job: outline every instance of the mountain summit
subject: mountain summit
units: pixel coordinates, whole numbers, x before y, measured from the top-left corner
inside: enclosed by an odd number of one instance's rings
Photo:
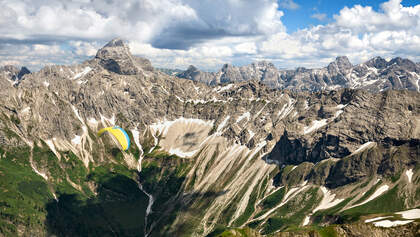
[[[132,75],[139,74],[145,71],[149,71],[153,70],[150,61],[146,59],[133,56],[130,52],[129,47],[119,38],[115,38],[108,43],[102,48],[98,51],[95,58],[101,66],[110,71],[119,74],[128,75]]]
[[[104,48],[109,47],[127,47],[123,40],[120,38],[115,38],[113,39],[104,46]]]

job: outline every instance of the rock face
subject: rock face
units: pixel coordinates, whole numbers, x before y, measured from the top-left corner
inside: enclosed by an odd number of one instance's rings
[[[149,60],[142,58],[132,56],[130,52],[128,47],[124,44],[122,40],[117,38],[111,41],[98,51],[95,58],[99,63],[103,67],[109,71],[119,74],[128,75],[133,75],[138,74],[144,70],[147,71],[152,71],[153,69]]]
[[[182,78],[186,78],[186,79],[198,81],[203,82],[207,84],[212,85],[216,83],[217,82],[213,82],[214,79],[216,75],[214,74],[216,73],[205,72],[199,71],[195,66],[191,65],[190,65],[186,71],[176,74],[177,75]]]
[[[278,71],[272,64],[264,62],[241,68],[225,65],[216,80],[192,67],[185,73],[185,77],[201,77],[207,84],[168,75],[153,69],[149,61],[132,56],[123,41],[115,39],[99,50],[95,58],[74,66],[48,66],[39,71],[25,75],[18,85],[5,87],[0,98],[0,175],[10,170],[10,176],[20,170],[26,170],[7,183],[1,183],[3,190],[20,190],[18,194],[8,196],[0,191],[7,213],[12,213],[16,195],[22,195],[17,204],[27,207],[22,214],[3,217],[9,222],[18,223],[20,233],[29,235],[34,228],[42,234],[73,235],[88,233],[103,235],[138,235],[140,229],[150,236],[205,236],[224,227],[249,227],[255,235],[270,234],[295,226],[338,224],[335,232],[351,235],[364,228],[372,233],[386,233],[372,223],[364,223],[365,219],[382,215],[390,220],[405,218],[396,212],[419,207],[420,201],[417,190],[420,182],[418,169],[420,146],[420,92],[404,90],[389,90],[379,93],[350,89],[310,92],[273,89],[265,84],[278,80],[273,87],[290,84],[297,81],[290,73]],[[345,75],[355,72],[355,67],[344,56],[317,72],[329,74],[323,80],[333,83],[350,83]],[[111,137],[95,135],[99,128],[119,125],[126,130],[132,142],[130,150],[122,152]],[[385,71],[390,67],[398,67],[402,70],[412,70],[412,64],[402,60],[395,60],[391,66],[377,58],[366,64]],[[294,73],[301,75],[313,75],[317,69],[298,68]],[[130,222],[132,213],[137,213],[147,220],[140,224]],[[81,209],[97,214],[96,218],[84,219]],[[91,219],[99,221],[79,229],[78,221],[90,223]],[[229,82],[232,77],[235,83],[215,86],[205,85]],[[113,206],[130,214],[121,216],[123,211],[115,213]],[[5,228],[7,233],[17,235],[17,230]],[[362,225],[350,232],[348,225]],[[407,233],[418,226],[412,223]],[[37,220],[46,219],[46,227]],[[33,225],[26,224],[34,215]],[[394,205],[383,205],[392,199]],[[250,80],[255,76],[265,80]],[[32,193],[44,193],[40,198]],[[306,82],[295,86],[307,87]],[[103,219],[106,225],[97,224]],[[365,68],[359,65],[361,74]],[[38,187],[35,191],[28,187]]]
[[[22,67],[20,70],[14,66],[12,65],[5,65],[7,66],[0,67],[0,79],[2,82],[3,83],[8,80],[9,81],[14,85],[18,84],[22,79],[24,75],[29,74],[30,72],[26,67]]]
[[[309,91],[334,90],[341,88],[363,89],[372,92],[378,92],[391,89],[404,89],[420,91],[420,69],[419,65],[407,59],[397,58],[387,61],[381,57],[377,57],[358,65],[352,65],[346,56],[341,56],[324,68],[314,69],[298,68],[295,70],[277,70],[274,65],[265,61],[254,63],[248,66],[236,67],[226,64],[222,68],[218,73],[210,73],[202,72],[195,68],[193,73],[189,70],[178,74],[179,77],[202,82],[210,85],[214,85],[220,83],[227,83],[254,80],[260,81],[272,88]],[[197,75],[206,75],[205,77]]]

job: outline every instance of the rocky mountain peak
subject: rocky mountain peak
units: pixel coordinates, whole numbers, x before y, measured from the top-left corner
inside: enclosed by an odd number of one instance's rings
[[[367,61],[365,64],[366,65],[369,67],[374,67],[378,69],[382,69],[386,67],[387,66],[387,62],[384,58],[377,56],[379,57],[375,57]]]
[[[307,71],[309,70],[304,67],[297,67],[295,70],[295,72],[300,73],[302,73]]]
[[[22,67],[17,76],[17,80],[18,78],[19,80],[25,75],[31,73],[29,69],[25,67]]]
[[[99,49],[97,53],[95,58],[101,66],[109,71],[119,74],[129,75],[133,75],[138,74],[145,70],[148,71],[154,71],[149,60],[142,58],[135,57],[131,54],[128,46],[124,43],[122,39],[116,38],[107,43],[103,48]]]
[[[194,72],[194,71],[198,71],[198,68],[193,65],[190,65],[187,69],[187,71]]]
[[[124,59],[128,58],[132,56],[127,45],[120,39],[116,38],[107,43],[105,46],[98,50],[97,55],[96,53],[96,58],[103,59]]]
[[[340,69],[348,69],[352,67],[353,66],[349,60],[347,56],[338,56],[335,61]]]
[[[271,68],[275,69],[275,65],[272,63],[268,61],[262,60],[264,61],[258,61],[254,63],[252,63],[252,65],[253,67],[258,69],[262,69],[267,70],[265,69]]]
[[[389,61],[388,65],[390,66],[394,65],[394,64],[399,66],[409,71],[416,71],[416,69],[417,65],[415,63],[408,59],[404,59],[400,57],[395,57],[397,58],[394,58],[390,61]]]
[[[104,48],[107,47],[126,47],[125,43],[124,42],[121,38],[116,38],[114,39],[113,39],[104,46]]]
[[[233,68],[233,65],[227,63],[223,65],[221,70],[223,71],[228,70]]]
[[[328,66],[327,68],[329,72],[329,73],[334,74],[339,74],[337,73],[346,74],[353,66],[350,62],[347,56],[339,56],[337,57],[336,57],[335,61],[331,62]]]

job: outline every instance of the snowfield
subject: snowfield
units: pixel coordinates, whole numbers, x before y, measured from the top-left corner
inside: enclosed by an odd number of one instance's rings
[[[420,209],[412,209],[410,210],[398,212],[395,214],[401,214],[402,216],[402,218],[407,219],[420,219]]]
[[[312,121],[312,122],[311,126],[305,127],[304,128],[304,135],[308,134],[326,125],[327,125],[327,119],[324,119],[320,120],[316,120]]]
[[[373,224],[377,227],[392,227],[396,226],[403,225],[413,222],[413,220],[403,221],[396,221],[384,220],[382,221],[374,222]]]

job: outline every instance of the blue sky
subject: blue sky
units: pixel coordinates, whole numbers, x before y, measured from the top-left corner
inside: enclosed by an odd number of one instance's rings
[[[338,14],[341,9],[345,7],[349,7],[350,8],[358,4],[364,6],[370,6],[376,11],[380,10],[380,5],[385,1],[377,0],[371,0],[367,1],[359,0],[297,0],[292,1],[299,7],[292,9],[287,7],[281,6],[282,3],[291,1],[285,1],[279,0],[279,10],[283,11],[284,13],[282,20],[287,29],[287,32],[290,33],[297,31],[298,29],[302,29],[317,25],[322,24],[330,23],[334,21],[333,16],[334,14]],[[418,0],[404,0],[400,3],[404,6],[414,6],[420,3]],[[321,20],[314,17],[314,14],[325,14],[325,19]]]
[[[115,37],[119,37],[125,40],[134,55],[149,58],[155,67],[177,68],[186,69],[191,63],[204,70],[217,70],[225,63],[242,65],[261,60],[271,61],[279,68],[314,67],[323,67],[339,56],[347,55],[352,63],[358,64],[378,55],[385,58],[401,57],[420,62],[420,2],[413,0],[381,0],[369,1],[341,0],[335,1],[317,0],[313,1],[291,0],[129,0],[122,1],[112,0],[101,1],[81,0],[0,0],[0,66],[10,64],[38,70],[48,64],[76,64],[94,56],[99,48]]]

